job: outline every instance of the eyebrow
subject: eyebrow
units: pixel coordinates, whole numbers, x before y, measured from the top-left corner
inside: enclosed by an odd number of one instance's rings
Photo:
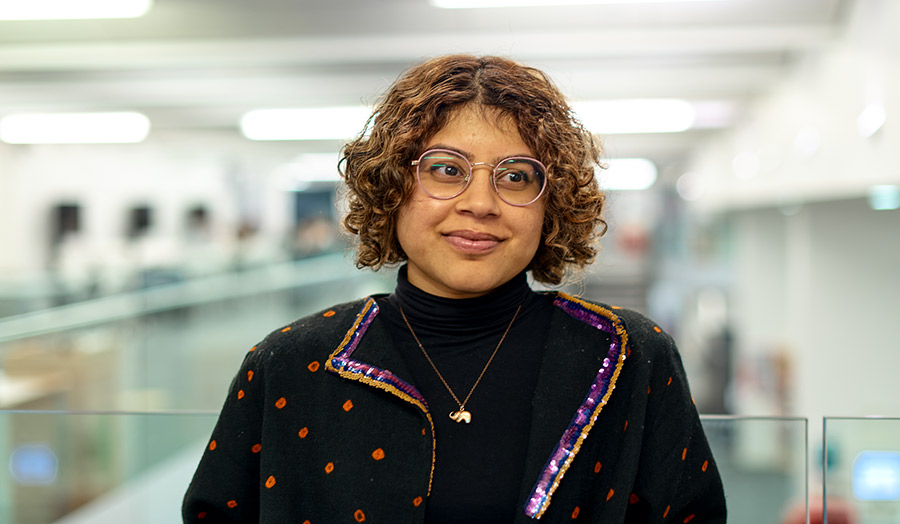
[[[426,147],[426,151],[434,149],[443,149],[453,151],[468,159],[471,164],[474,158],[471,153],[451,145],[438,143],[439,144],[433,144]],[[500,161],[508,158],[517,157],[534,158],[533,155],[526,153],[520,153],[518,154],[508,154],[494,158],[490,163],[495,165]]]

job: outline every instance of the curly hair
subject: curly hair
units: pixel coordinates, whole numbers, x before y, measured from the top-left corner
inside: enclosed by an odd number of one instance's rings
[[[559,90],[544,72],[504,58],[492,56],[450,55],[432,59],[407,70],[384,94],[360,135],[343,147],[339,167],[347,188],[348,211],[343,220],[344,226],[359,237],[356,262],[358,267],[378,268],[406,260],[406,255],[398,241],[395,228],[398,210],[415,189],[415,177],[411,175],[410,163],[419,156],[427,140],[445,126],[456,109],[472,104],[494,109],[511,118],[524,142],[547,167],[548,185],[544,195],[545,211],[540,245],[528,267],[534,279],[545,284],[560,284],[569,265],[581,267],[592,262],[597,253],[597,239],[605,233],[607,225],[601,215],[605,199],[594,177],[594,168],[599,162],[601,147],[575,116]]]

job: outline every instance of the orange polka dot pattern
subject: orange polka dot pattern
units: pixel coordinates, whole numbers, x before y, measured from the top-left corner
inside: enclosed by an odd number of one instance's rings
[[[232,418],[231,431],[215,429],[203,460],[210,463],[231,463],[231,457],[246,456],[246,464],[260,472],[247,490],[224,489],[221,480],[233,478],[234,473],[211,469],[206,484],[211,486],[206,506],[195,505],[186,520],[216,521],[221,516],[235,520],[255,513],[263,497],[286,497],[306,485],[345,483],[365,469],[365,482],[382,482],[378,472],[394,472],[398,457],[409,464],[411,449],[422,449],[422,439],[430,434],[422,418],[404,435],[371,440],[372,433],[364,424],[396,415],[396,401],[383,403],[384,395],[378,392],[379,402],[360,392],[358,382],[346,381],[350,389],[340,387],[340,378],[332,366],[334,355],[298,350],[293,357],[280,347],[267,342],[251,348],[226,402],[226,409],[241,413],[248,421],[257,418],[279,421],[271,427],[236,426]],[[683,400],[690,399],[682,370],[675,358],[648,345],[668,337],[658,326],[646,325],[640,333],[629,332],[628,355],[612,401],[625,407],[604,410],[551,503],[552,521],[561,519],[619,522],[626,514],[645,515],[669,524],[707,522],[708,510],[703,508],[705,479],[719,476],[705,441],[683,425],[693,421]],[[690,479],[691,486],[677,488],[685,493],[648,493],[645,483],[623,467],[622,449],[642,449],[632,443],[647,438],[663,441],[651,449],[669,451],[652,461],[673,478]],[[386,514],[379,506],[377,492],[369,499],[351,500],[338,517],[344,521],[362,522]],[[427,499],[424,484],[394,505],[420,517]],[[280,340],[299,340],[316,326],[303,319],[270,335]],[[303,513],[282,521],[308,524],[333,521],[336,515],[321,516],[311,503],[302,507]],[[282,449],[293,445],[310,466],[280,469],[281,464],[289,464]],[[304,388],[319,384],[323,379],[338,385],[324,397],[311,397]],[[328,448],[336,438],[346,443],[350,439],[360,442],[352,457],[344,454],[348,448]],[[347,317],[331,309],[316,316],[320,323]],[[645,412],[635,411],[628,402],[649,406]],[[278,370],[267,364],[278,351]],[[657,485],[673,486],[675,482],[652,482]],[[671,412],[667,425],[660,419]],[[585,500],[585,493],[594,493],[591,500]],[[277,384],[278,372],[286,380]],[[310,401],[318,403],[313,414]],[[330,419],[321,412],[330,409]],[[588,482],[595,487],[585,491]]]
[[[608,420],[603,424],[607,428],[618,425],[622,440],[611,440],[613,449],[605,454],[595,455],[600,459],[589,462],[587,468],[593,475],[603,502],[586,514],[583,495],[569,501],[569,517],[573,520],[583,520],[603,522],[640,521],[652,520],[649,515],[654,514],[661,523],[684,524],[701,521],[699,509],[705,503],[704,490],[715,489],[718,475],[704,437],[697,439],[677,424],[685,422],[678,419],[685,409],[697,409],[687,405],[693,401],[685,387],[683,371],[674,365],[669,369],[662,367],[639,386],[646,395],[648,405],[665,415],[671,414],[672,422],[671,431],[656,431],[651,439],[661,443],[654,446],[655,450],[672,450],[652,462],[660,464],[660,471],[675,471],[680,478],[690,479],[691,486],[678,486],[677,491],[662,493],[650,492],[640,481],[629,485],[622,474],[621,442],[636,438],[646,438],[645,418],[640,418],[642,424],[632,425],[632,415],[643,416],[624,408],[617,411],[617,421]],[[650,357],[642,357],[643,350],[631,354],[626,364],[652,371],[654,362]],[[666,336],[657,326],[648,326],[650,337]],[[625,491],[625,497],[619,496],[620,490],[633,487],[634,491]],[[710,518],[710,522],[725,522],[723,518]],[[606,430],[602,435],[609,440],[610,431]],[[699,420],[689,420],[699,426]],[[714,477],[704,477],[710,473],[714,473]],[[677,485],[664,483],[669,488]],[[660,486],[659,482],[653,481],[653,485]],[[609,470],[603,466],[609,462]],[[709,485],[706,479],[713,479]]]

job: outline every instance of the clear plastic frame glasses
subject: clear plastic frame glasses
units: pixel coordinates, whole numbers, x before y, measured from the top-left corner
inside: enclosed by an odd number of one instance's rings
[[[423,191],[433,198],[444,200],[455,198],[466,190],[471,181],[474,167],[482,165],[492,168],[491,185],[494,190],[503,201],[514,206],[526,206],[538,200],[545,190],[547,183],[546,168],[540,161],[529,157],[512,157],[501,160],[495,165],[482,162],[473,164],[463,155],[455,151],[443,149],[431,149],[426,151],[416,160],[411,163],[416,169],[417,180]]]

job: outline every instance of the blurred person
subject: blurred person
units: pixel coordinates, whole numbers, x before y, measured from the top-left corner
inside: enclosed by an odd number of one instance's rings
[[[184,522],[321,523],[325,522],[466,523],[557,522],[726,522],[723,488],[672,339],[641,314],[554,291],[534,292],[526,277],[551,286],[593,259],[606,224],[601,215],[604,199],[593,176],[601,147],[572,114],[561,93],[544,73],[503,58],[454,55],[432,59],[408,70],[387,90],[362,134],[343,148],[341,167],[349,204],[343,225],[358,238],[356,262],[361,269],[401,264],[395,292],[335,306],[275,330],[246,354],[183,503]]]

